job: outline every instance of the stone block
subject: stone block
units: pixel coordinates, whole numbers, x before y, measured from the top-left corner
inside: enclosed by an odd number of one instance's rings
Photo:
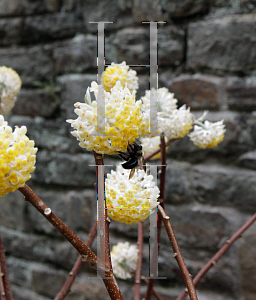
[[[254,223],[243,235],[240,241],[239,246],[239,262],[240,266],[241,274],[242,287],[244,295],[244,299],[249,300],[254,300],[256,297],[256,288],[255,284],[256,276],[256,252],[254,251],[254,247],[256,242],[256,238],[255,231],[256,227]]]
[[[7,48],[0,49],[0,64],[12,68],[20,75],[23,85],[31,85],[35,81],[40,81],[49,80],[53,74],[53,63],[48,51],[45,50],[43,46],[35,46],[31,47]]]
[[[41,296],[34,292],[24,287],[16,286],[17,285],[12,285],[12,289],[13,295],[16,300],[36,300],[34,299],[41,300],[50,300],[50,298]]]
[[[22,41],[22,36],[23,22],[22,18],[17,17],[15,18],[0,19],[0,45],[7,46],[5,45],[18,44]]]
[[[25,227],[26,222],[24,218],[25,218],[25,205],[24,198],[20,192],[16,191],[15,192],[11,192],[4,196],[0,197],[0,225],[3,226],[13,229],[16,229],[22,231],[26,228]]]
[[[13,109],[12,112],[18,115],[25,115],[34,117],[37,116],[48,117],[52,117],[58,107],[59,103],[58,95],[54,86],[49,86],[44,89],[21,89],[20,93],[17,96],[17,100]]]
[[[163,13],[162,6],[162,1],[156,0],[158,1],[150,0],[141,1],[137,0],[134,0],[132,8],[133,18],[135,22],[141,24],[142,21],[152,21],[161,20],[166,21],[167,17],[167,13]]]
[[[104,27],[107,30],[115,30],[115,29],[132,25],[133,22],[131,12],[132,0],[125,1],[121,0],[117,1],[113,0],[89,0],[81,2],[81,10],[83,13],[84,23],[88,32],[93,33],[97,33],[98,28],[98,24],[89,23],[92,22],[98,22],[102,21],[109,22],[114,22],[110,24],[105,24]]]
[[[116,37],[114,41],[114,44],[116,48],[117,58],[117,62],[126,61],[127,64],[132,65],[136,65],[140,64],[145,65],[149,65],[149,37],[150,37],[148,24],[144,24],[144,27],[132,28],[128,28],[122,29],[117,32]]]
[[[84,35],[80,34],[82,35],[78,35],[71,40],[65,41],[57,45],[54,49],[53,53],[55,65],[54,69],[57,74],[64,73],[71,73],[73,72],[80,73],[90,68],[96,68],[97,64],[97,37],[90,35]]]
[[[87,190],[78,192],[72,191],[62,192],[55,190],[49,190],[45,191],[42,189],[35,188],[38,195],[45,203],[72,231],[76,232],[78,231],[89,232],[94,224],[95,219],[96,221],[97,207],[97,198],[96,193],[92,190]],[[27,217],[31,226],[31,230],[44,234],[56,236],[57,232],[55,228],[44,218],[38,218],[38,212],[32,206],[28,206],[28,215]]]
[[[26,15],[37,14],[47,12],[54,12],[58,11],[59,7],[59,0],[47,0],[43,1],[39,0],[32,0],[34,1],[28,0],[2,0],[0,3],[0,16],[9,16]]]
[[[255,110],[256,108],[256,101],[255,97],[256,91],[256,77],[248,77],[244,78],[232,77],[233,78],[229,78],[226,89],[227,93],[228,103],[229,108],[235,110],[244,111],[248,111]]]
[[[8,273],[11,284],[11,285],[16,284],[20,286],[27,287],[29,288],[30,286],[30,271],[28,267],[28,262],[22,259],[20,259],[13,257],[8,257],[7,260],[8,269]]]
[[[90,87],[92,81],[97,81],[97,73],[93,74],[74,74],[59,76],[57,79],[60,89],[61,93],[60,97],[61,97],[60,107],[61,109],[61,113],[65,118],[70,119],[76,119],[77,115],[74,112],[75,107],[73,106],[77,102],[84,102],[84,97],[86,93],[88,87]],[[94,96],[91,93],[92,100]],[[70,126],[69,124],[69,128],[71,128]]]
[[[241,169],[234,167],[225,167],[216,164],[214,165],[198,165],[194,167],[191,176],[191,186],[195,200],[196,200],[204,204],[227,206],[234,207],[242,211],[249,212],[256,210],[255,200],[255,189],[254,187],[256,183],[255,172],[250,170]]]
[[[238,164],[243,167],[250,169],[256,170],[256,151],[250,151],[240,156],[238,160]]]
[[[220,104],[222,100],[223,92],[223,79],[219,77],[208,75],[197,75],[182,75],[176,78],[170,82],[168,87],[171,92],[175,94],[175,98],[179,99],[179,104],[181,105],[185,104],[193,109],[218,109]]]
[[[93,188],[94,184],[96,181],[96,174],[95,167],[89,165],[95,165],[93,155],[89,154],[80,154],[72,155],[65,153],[42,151],[40,151],[37,155],[36,169],[32,176],[33,181],[42,184],[51,184],[63,186],[89,187]]]
[[[74,36],[78,32],[83,32],[84,28],[82,20],[73,12],[58,12],[58,13],[33,16],[26,17],[24,20],[24,25],[22,34],[24,42],[28,43],[32,43],[46,41],[57,39],[61,39]]]
[[[256,42],[254,38],[256,31],[255,23],[256,21],[256,14],[245,14],[243,15],[232,15],[210,20],[191,23],[188,28],[188,41],[187,64],[189,68],[196,70],[206,68],[211,69],[215,69],[223,71],[239,71],[243,73],[247,73],[256,68],[256,53],[254,50],[256,46]]]
[[[54,270],[51,268],[45,266],[39,265],[37,265],[32,268],[31,273],[31,281],[33,289],[36,293],[40,294],[47,297],[54,298],[61,288],[65,282],[67,277],[66,273],[60,271]]]

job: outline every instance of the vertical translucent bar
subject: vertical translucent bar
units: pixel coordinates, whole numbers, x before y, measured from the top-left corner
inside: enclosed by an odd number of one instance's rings
[[[150,277],[153,278],[157,278],[158,276],[158,250],[157,231],[157,210],[155,209],[154,213],[150,215],[150,227],[149,225],[150,233],[149,237],[150,249]],[[152,175],[157,185],[157,165],[151,165],[150,168],[150,175]]]
[[[157,71],[158,73],[157,52],[157,22],[150,22],[150,136],[155,136],[157,133],[157,96],[158,80]],[[151,89],[154,88],[154,90]]]
[[[97,59],[98,67],[98,88],[97,109],[97,135],[101,135],[100,136],[104,135],[105,131],[105,109],[104,88],[102,84],[100,84],[101,82],[101,78],[104,71],[105,60],[104,53],[104,22],[99,22],[98,25],[98,61]]]
[[[97,199],[97,219],[98,223],[97,232],[97,254],[98,258],[104,262],[105,262],[105,214],[104,183],[104,165],[98,165],[97,168],[97,178],[98,182]],[[99,276],[99,269],[97,272],[97,276]]]

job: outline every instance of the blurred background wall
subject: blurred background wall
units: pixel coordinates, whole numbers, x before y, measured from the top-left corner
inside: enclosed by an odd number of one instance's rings
[[[182,251],[191,274],[195,275],[200,269],[224,243],[256,210],[256,150],[256,0],[250,0],[126,0],[89,0],[0,0],[0,64],[14,69],[20,74],[23,84],[16,106],[7,118],[11,126],[27,125],[29,139],[34,139],[38,149],[36,170],[28,183],[64,222],[84,240],[96,219],[96,196],[93,187],[95,180],[95,169],[88,164],[94,164],[93,156],[84,149],[79,148],[77,141],[70,133],[71,127],[64,120],[77,117],[73,111],[75,102],[82,102],[85,92],[91,81],[97,79],[97,25],[88,23],[92,21],[110,21],[115,23],[105,25],[105,41],[106,63],[125,61],[129,64],[149,64],[149,25],[140,21],[161,20],[167,23],[158,26],[159,87],[165,87],[174,92],[180,106],[186,103],[197,116],[209,109],[208,120],[213,121],[224,119],[226,126],[225,140],[216,148],[207,151],[196,148],[187,137],[173,143],[168,152],[168,160],[166,194],[166,209],[170,217]],[[77,256],[76,252],[40,214],[26,203],[19,191],[0,198],[0,231],[7,254],[10,276],[16,300],[52,300],[65,280]],[[210,271],[198,287],[200,300],[256,300],[256,234],[254,225],[221,259]],[[168,278],[157,281],[156,285],[164,299],[174,299],[185,287],[166,235],[163,229],[159,263],[159,275]],[[69,300],[108,299],[103,284],[85,267],[74,284]],[[111,222],[111,244],[127,240],[136,244],[137,227]],[[140,82],[139,98],[149,86],[149,68],[136,68]],[[131,282],[119,281],[125,299],[131,299]],[[145,224],[145,248],[144,275],[147,275],[148,224]]]

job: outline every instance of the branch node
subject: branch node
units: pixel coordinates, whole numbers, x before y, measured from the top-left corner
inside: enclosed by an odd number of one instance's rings
[[[171,218],[168,216],[166,216],[163,218],[169,220]]]
[[[191,277],[193,277],[193,275],[191,274],[188,275]]]
[[[2,273],[1,271],[0,276],[3,277],[4,275],[3,271]]]
[[[216,263],[216,261],[212,261],[212,265],[215,265]]]
[[[68,274],[71,276],[73,276],[73,272],[72,271]]]
[[[229,240],[227,240],[226,243],[229,244],[232,242]]]
[[[44,213],[45,215],[49,216],[51,213],[52,212],[50,208],[45,208]]]
[[[188,293],[188,288],[185,288],[185,292]]]
[[[136,280],[135,283],[138,284],[140,283],[140,280]]]
[[[174,255],[174,258],[176,258],[178,254],[176,253],[174,253],[173,257]]]

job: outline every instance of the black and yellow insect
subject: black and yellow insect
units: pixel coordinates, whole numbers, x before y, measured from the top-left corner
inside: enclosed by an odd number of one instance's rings
[[[136,139],[133,144],[128,144],[126,152],[118,152],[118,155],[126,161],[126,162],[122,164],[123,168],[126,169],[131,169],[130,176],[129,174],[129,178],[130,180],[133,176],[135,172],[135,168],[138,167],[141,169],[144,169],[146,172],[146,168],[144,160],[142,151],[142,147],[138,139]]]

